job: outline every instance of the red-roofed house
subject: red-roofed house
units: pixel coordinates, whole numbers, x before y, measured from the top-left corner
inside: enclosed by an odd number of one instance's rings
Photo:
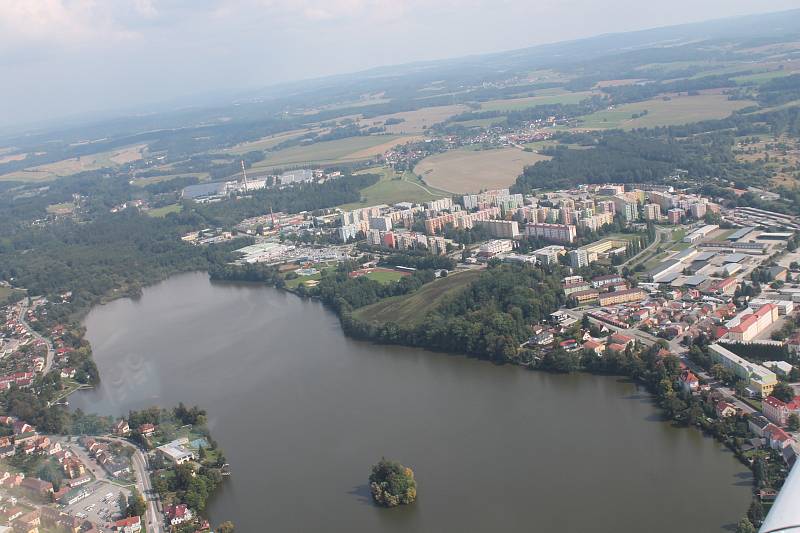
[[[623,334],[617,333],[613,333],[609,339],[611,343],[622,344],[620,345],[626,346],[635,342],[634,338]]]
[[[601,342],[590,339],[583,343],[582,347],[584,350],[592,352],[599,356],[603,355],[604,346]]]
[[[171,506],[167,509],[167,519],[171,525],[177,525],[189,520],[191,520],[193,516],[191,510],[184,504],[179,505],[175,505]]]
[[[682,391],[687,394],[690,394],[696,391],[699,387],[699,378],[695,375],[689,370],[686,370],[679,375],[678,381]]]
[[[736,415],[737,411],[736,407],[734,405],[724,401],[718,401],[715,407],[715,410],[718,418],[724,418]]]
[[[139,516],[131,517],[117,521],[114,524],[113,530],[118,531],[124,533],[136,533],[141,531],[141,520]]]
[[[764,437],[767,438],[770,447],[776,450],[781,450],[786,447],[791,445],[794,441],[788,433],[773,424],[769,424],[764,430]]]
[[[770,421],[780,426],[785,426],[788,422],[789,415],[794,414],[800,414],[800,396],[795,397],[791,402],[786,403],[775,397],[769,396],[764,400],[762,405],[764,414]]]

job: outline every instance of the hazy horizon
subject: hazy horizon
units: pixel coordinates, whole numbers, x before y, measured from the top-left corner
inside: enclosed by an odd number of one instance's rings
[[[0,0],[0,64],[8,80],[0,88],[0,127],[7,129],[83,115],[139,110],[159,104],[192,105],[216,96],[288,82],[354,72],[376,67],[496,52],[588,37],[797,8],[796,0],[711,0],[700,3],[678,0],[657,11],[632,0],[612,0],[602,3],[590,0],[546,0],[532,5],[522,0],[327,0]]]

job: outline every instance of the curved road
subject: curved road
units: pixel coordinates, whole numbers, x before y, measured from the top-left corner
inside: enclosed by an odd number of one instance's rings
[[[42,373],[46,374],[51,370],[54,359],[55,350],[50,339],[43,336],[30,326],[25,319],[25,315],[28,309],[28,304],[23,302],[20,303],[20,311],[18,319],[21,324],[29,331],[35,339],[43,341],[47,348],[46,358]]]

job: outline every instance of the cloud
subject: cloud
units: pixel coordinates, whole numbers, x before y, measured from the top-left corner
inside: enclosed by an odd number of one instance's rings
[[[123,24],[122,15],[132,13],[139,17],[154,17],[158,13],[152,0],[0,0],[0,50],[10,50],[35,45],[72,45],[94,43],[101,41],[108,43],[136,38],[140,35]]]

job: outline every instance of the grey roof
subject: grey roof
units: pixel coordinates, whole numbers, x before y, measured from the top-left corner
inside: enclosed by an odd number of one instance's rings
[[[689,276],[685,278],[684,284],[690,286],[695,286],[699,285],[708,279],[709,277],[701,275],[692,275],[694,276]]]
[[[692,262],[699,261],[707,261],[712,258],[716,255],[716,252],[710,251],[704,251],[706,252],[701,252],[696,255],[697,256],[692,257]]]
[[[727,237],[727,240],[735,241],[743,237],[754,230],[754,227],[745,227],[736,231]]]
[[[192,185],[185,187],[182,192],[182,196],[186,198],[196,198],[206,196],[210,196],[225,193],[226,182],[213,182],[211,183],[207,183]]]
[[[651,276],[656,276],[660,273],[681,262],[675,259],[671,259],[661,263],[650,271],[648,274]]]
[[[745,259],[747,256],[746,254],[740,253],[737,253],[739,252],[728,255],[724,260],[725,263],[738,263]]]
[[[681,272],[675,272],[677,273],[672,273],[659,279],[658,283],[671,283],[683,274],[679,273]]]

